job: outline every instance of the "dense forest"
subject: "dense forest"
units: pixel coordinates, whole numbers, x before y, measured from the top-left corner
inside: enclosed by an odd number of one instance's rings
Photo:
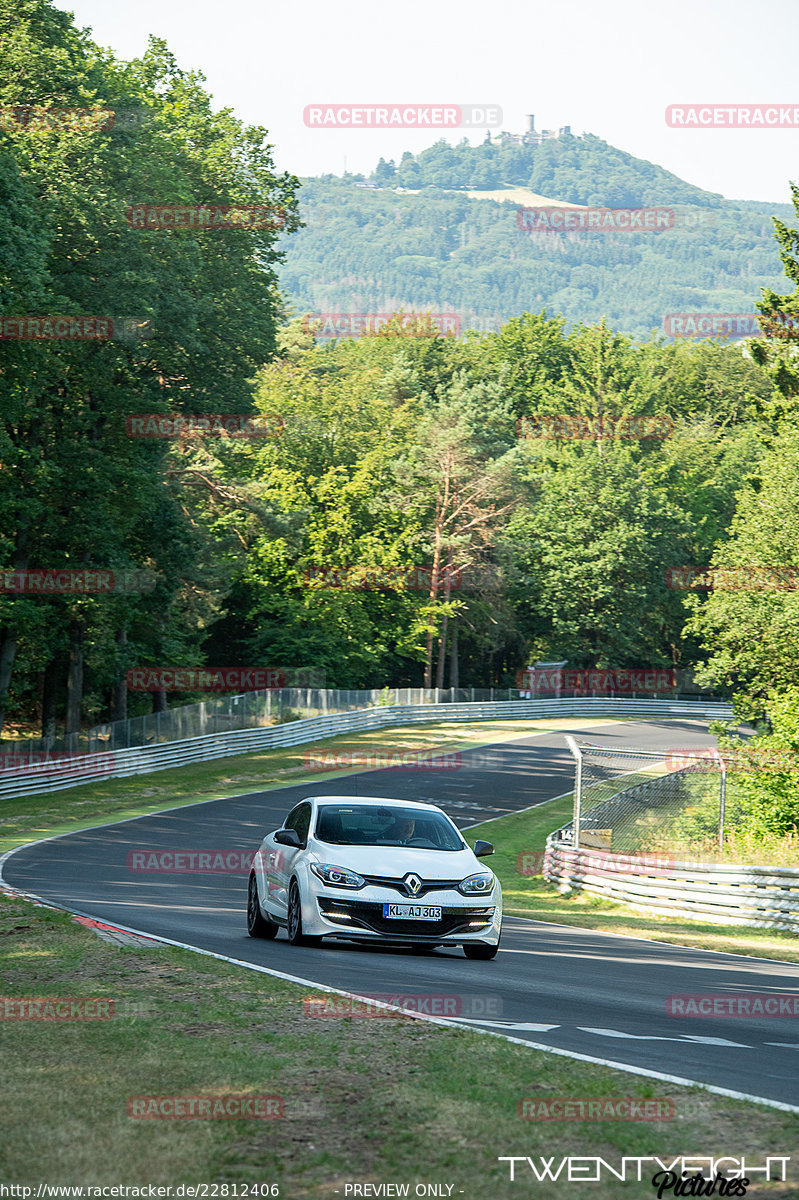
[[[790,324],[747,344],[667,340],[615,329],[606,296],[646,312],[713,303],[796,316],[797,233],[756,206],[729,205],[589,138],[513,150],[434,147],[396,170],[447,186],[482,186],[521,181],[573,202],[685,204],[718,212],[713,254],[682,231],[584,242],[558,237],[545,248],[514,230],[513,207],[437,191],[420,196],[355,188],[356,181],[301,182],[274,170],[266,129],[245,127],[228,111],[214,112],[200,76],[183,72],[157,39],[140,61],[119,64],[44,0],[27,0],[21,10],[1,0],[0,27],[8,53],[0,99],[7,113],[23,94],[37,105],[139,112],[144,119],[108,127],[44,129],[8,119],[0,130],[0,305],[5,329],[30,314],[114,318],[121,336],[83,339],[4,335],[0,376],[0,703],[6,727],[73,730],[167,702],[126,688],[127,671],[148,666],[290,666],[324,673],[329,686],[511,686],[530,659],[568,660],[571,667],[660,667],[690,672],[758,717],[799,682],[795,590],[691,591],[668,585],[678,566],[799,566],[799,446],[795,348]],[[318,308],[391,309],[411,300],[405,281],[426,280],[428,306],[451,307],[450,271],[478,313],[486,297],[503,319],[494,333],[442,337],[432,320],[401,314],[371,335],[321,344],[308,333],[291,290],[302,274]],[[267,206],[282,222],[217,230],[136,228],[126,216],[132,205]],[[63,594],[14,590],[19,571],[130,572],[143,586]],[[563,300],[579,274],[597,307],[587,313]],[[172,421],[168,437],[141,415]],[[328,285],[310,259],[324,251]]]
[[[458,313],[463,327],[495,332],[505,320],[524,311],[562,314],[568,325],[605,321],[616,330],[643,340],[666,330],[665,319],[670,313],[701,312],[751,313],[762,288],[778,289],[782,270],[773,238],[772,216],[790,221],[791,207],[731,201],[689,185],[656,166],[619,151],[596,137],[563,135],[539,146],[450,146],[440,141],[416,157],[405,153],[398,168],[382,160],[369,180],[356,176],[304,179],[299,201],[304,228],[280,239],[287,256],[280,278],[293,312],[385,312],[403,308]],[[520,229],[516,212],[535,200],[527,192],[574,205],[629,208],[667,206],[674,210],[674,228],[650,232],[548,232]]]

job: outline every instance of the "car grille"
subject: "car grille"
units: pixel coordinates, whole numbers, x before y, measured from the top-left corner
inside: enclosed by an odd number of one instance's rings
[[[495,910],[494,906],[477,908],[442,908],[442,917],[440,921],[390,919],[383,916],[383,904],[319,897],[318,901],[321,911],[329,920],[350,928],[365,928],[384,935],[425,937],[438,937],[458,932],[475,931],[492,922]]]
[[[463,877],[452,880],[421,880],[422,885],[417,892],[412,892],[407,888],[403,878],[364,875],[363,877],[369,885],[379,886],[394,890],[403,896],[411,897],[414,901],[431,892],[447,890],[456,890]]]

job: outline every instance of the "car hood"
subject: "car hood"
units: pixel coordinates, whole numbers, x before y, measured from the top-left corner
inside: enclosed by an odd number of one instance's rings
[[[361,874],[401,878],[412,871],[425,880],[460,880],[476,872],[490,869],[477,859],[470,849],[451,852],[398,847],[351,846],[332,845],[314,840],[308,847],[321,861],[351,868]]]

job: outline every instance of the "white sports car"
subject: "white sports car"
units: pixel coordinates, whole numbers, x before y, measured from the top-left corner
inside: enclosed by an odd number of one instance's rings
[[[477,840],[472,852],[451,820],[441,809],[427,804],[375,798],[352,798],[332,795],[304,799],[291,810],[282,828],[265,837],[254,860],[248,888],[247,923],[250,936],[272,938],[284,927],[292,944],[320,944],[323,937],[407,945],[418,949],[461,944],[468,959],[491,959],[496,955],[501,933],[502,909],[501,887],[495,875],[477,860],[494,852],[491,843]]]

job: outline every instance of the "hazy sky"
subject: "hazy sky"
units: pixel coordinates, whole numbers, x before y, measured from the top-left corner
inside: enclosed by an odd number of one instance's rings
[[[526,112],[535,113],[537,129],[571,124],[573,132],[590,131],[631,154],[654,161],[692,183],[732,198],[787,202],[790,198],[788,180],[799,182],[799,129],[670,129],[664,113],[670,103],[799,105],[795,52],[799,41],[799,0],[669,0],[612,0],[501,0],[440,3],[429,0],[299,0],[298,4],[263,0],[71,0],[58,4],[123,59],[141,55],[150,33],[165,38],[182,68],[202,70],[217,107],[231,106],[242,119],[268,127],[278,167],[302,175],[370,171],[381,155],[399,160],[404,150],[418,151],[442,135],[454,143],[464,135],[458,131],[309,129],[303,123],[303,110],[309,103],[494,104],[503,110],[502,128],[521,132]],[[470,140],[483,139],[482,128]]]

